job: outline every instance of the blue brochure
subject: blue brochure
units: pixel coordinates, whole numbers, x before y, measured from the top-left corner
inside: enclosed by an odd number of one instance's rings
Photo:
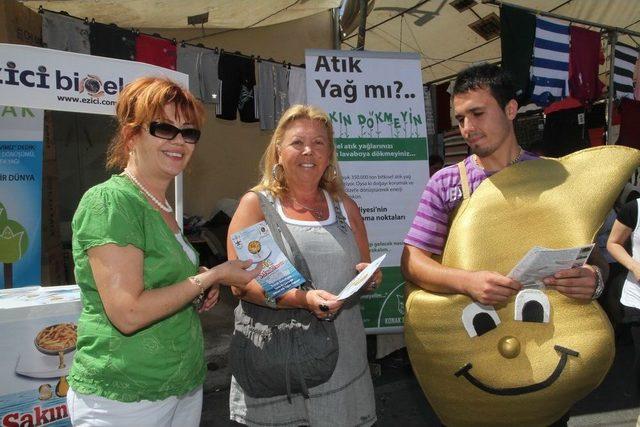
[[[300,286],[306,281],[289,260],[276,243],[266,222],[262,221],[232,235],[231,238],[239,260],[250,260],[256,264],[262,263],[262,271],[256,279],[269,297],[276,298],[289,290]]]

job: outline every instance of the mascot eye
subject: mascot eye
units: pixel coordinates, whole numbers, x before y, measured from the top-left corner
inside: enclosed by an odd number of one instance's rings
[[[533,289],[526,289],[519,292],[515,301],[515,320],[526,322],[547,323],[549,322],[551,307],[547,296],[541,290]]]
[[[462,321],[467,332],[471,338],[482,335],[497,327],[500,322],[497,312],[492,307],[473,302],[464,308],[462,315]]]

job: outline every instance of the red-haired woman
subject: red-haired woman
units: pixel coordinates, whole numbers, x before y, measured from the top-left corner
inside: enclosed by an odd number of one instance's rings
[[[203,383],[206,370],[203,353],[203,339],[200,321],[191,301],[208,292],[208,309],[216,302],[219,283],[242,287],[256,276],[257,272],[245,272],[250,262],[231,261],[211,269],[199,268],[197,254],[182,235],[166,197],[167,188],[173,179],[185,169],[199,139],[203,116],[203,107],[189,92],[167,79],[148,77],[139,79],[126,86],[120,95],[116,110],[118,129],[108,151],[106,166],[124,171],[88,190],[80,202],[72,222],[75,275],[81,290],[83,309],[79,319],[77,348],[69,377],[68,407],[72,423],[78,426],[162,425],[199,426]]]

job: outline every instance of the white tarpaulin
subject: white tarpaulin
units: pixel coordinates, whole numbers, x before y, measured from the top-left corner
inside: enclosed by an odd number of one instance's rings
[[[500,7],[479,0],[464,2],[472,7],[459,11],[453,7],[454,0],[367,0],[371,12],[367,18],[365,51],[417,52],[420,56],[423,83],[450,76],[477,61],[497,62],[501,59],[500,38],[496,36],[486,40],[468,26],[493,14],[500,16]],[[277,24],[328,11],[341,5],[342,0],[273,0],[265,1],[243,0],[192,0],[180,3],[180,8],[172,0],[110,0],[106,1],[68,0],[22,0],[23,4],[35,10],[40,6],[53,11],[65,10],[73,16],[93,18],[99,22],[108,23],[112,22],[124,28],[196,28],[187,24],[187,16],[209,12],[208,22],[203,25],[209,35],[231,28],[240,29]],[[575,18],[640,32],[640,0],[507,0],[502,3],[563,15],[570,19]],[[352,4],[358,4],[360,0],[345,0],[345,19],[341,19],[343,26],[349,29],[341,49],[349,50],[356,46],[359,17]],[[621,42],[637,46],[638,37],[621,36]],[[492,27],[490,20],[480,27]],[[332,34],[332,28],[327,27],[327,35]]]
[[[341,0],[199,0],[180,1],[172,0],[102,0],[98,1],[76,0],[22,0],[23,4],[35,10],[40,6],[57,11],[64,10],[73,16],[93,18],[98,22],[115,23],[124,28],[189,28],[187,17],[208,13],[208,21],[203,24],[203,28],[246,28],[272,25],[302,18],[340,6]]]

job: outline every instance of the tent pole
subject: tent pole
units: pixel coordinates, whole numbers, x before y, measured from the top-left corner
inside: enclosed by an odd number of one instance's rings
[[[341,40],[342,42],[340,23],[340,9],[335,7],[332,11],[332,16],[333,38],[333,50],[341,50]]]
[[[609,79],[608,96],[607,119],[607,128],[606,145],[613,145],[615,142],[611,140],[612,122],[615,93],[614,86],[614,73],[615,51],[615,46],[617,42],[617,35],[616,31],[611,31],[609,34],[610,56],[609,67]]]
[[[365,44],[366,27],[367,9],[367,0],[359,0],[360,6],[360,21],[358,33],[357,45],[356,50],[364,50]]]
[[[499,6],[503,5],[521,10],[527,11],[531,13],[567,21],[574,23],[577,23],[588,26],[593,26],[607,30],[634,36],[640,37],[640,32],[617,27],[610,26],[599,23],[571,17],[550,12],[547,12],[505,2],[501,0],[482,0],[482,4],[491,4]]]

